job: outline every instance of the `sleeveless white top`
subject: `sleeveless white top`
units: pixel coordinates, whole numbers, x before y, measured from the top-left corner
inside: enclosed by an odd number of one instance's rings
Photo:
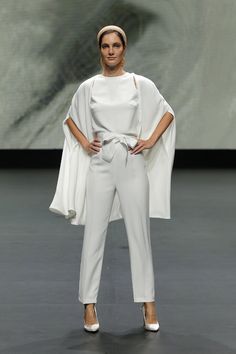
[[[92,116],[92,128],[95,133],[110,132],[132,136],[136,137],[138,132],[138,125],[137,116],[135,114],[138,104],[138,93],[132,73],[126,72],[125,74],[117,76],[105,76],[101,74],[97,75],[93,85],[91,94],[90,105]]]

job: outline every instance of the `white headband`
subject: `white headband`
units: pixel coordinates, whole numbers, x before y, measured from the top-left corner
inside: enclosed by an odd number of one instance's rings
[[[97,41],[99,42],[100,37],[102,34],[104,32],[111,29],[112,30],[114,30],[122,34],[123,37],[126,45],[127,45],[127,38],[125,33],[122,28],[118,27],[120,26],[113,25],[109,25],[104,27],[98,32],[97,37]]]

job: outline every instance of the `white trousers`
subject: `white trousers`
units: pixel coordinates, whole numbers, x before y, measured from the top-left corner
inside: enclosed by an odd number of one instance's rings
[[[149,198],[149,184],[143,153],[133,154],[132,155],[125,144],[117,143],[115,151],[111,161],[106,161],[102,158],[103,148],[91,157],[90,165],[87,178],[86,195],[86,218],[80,268],[79,291],[78,298],[83,304],[88,303],[96,303],[99,289],[102,268],[105,243],[113,199],[117,189],[121,206],[121,210],[125,225],[128,240],[131,270],[133,293],[134,302],[149,302],[154,301],[155,297],[153,262],[150,235]]]

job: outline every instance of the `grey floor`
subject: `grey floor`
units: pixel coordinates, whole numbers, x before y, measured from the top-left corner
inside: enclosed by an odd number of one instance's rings
[[[47,211],[53,196],[58,170],[0,170],[1,211],[0,247],[0,353],[48,354],[71,353],[92,354],[99,353],[110,354],[117,353],[200,354],[204,353],[225,354],[236,353],[236,283],[235,279],[236,253],[236,187],[236,170],[174,170],[172,182],[172,220],[151,219],[153,258],[155,269],[157,310],[160,323],[160,331],[156,333],[144,332],[140,304],[133,302],[128,244],[124,225],[122,220],[112,222],[108,229],[102,274],[97,306],[97,310],[100,324],[100,331],[94,335],[83,331],[83,306],[77,299],[80,257],[84,226],[72,226],[64,218]]]

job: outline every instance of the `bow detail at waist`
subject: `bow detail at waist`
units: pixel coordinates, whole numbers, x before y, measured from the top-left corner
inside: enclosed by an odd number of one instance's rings
[[[136,145],[138,141],[138,137],[131,136],[124,134],[112,132],[104,132],[100,133],[97,133],[97,138],[101,141],[102,145],[101,149],[102,149],[101,153],[101,157],[107,162],[111,162],[112,159],[116,150],[117,143],[119,143],[123,144],[127,147],[126,152],[127,150],[126,158],[126,162],[127,164],[128,152],[128,148],[130,147],[133,149]]]

